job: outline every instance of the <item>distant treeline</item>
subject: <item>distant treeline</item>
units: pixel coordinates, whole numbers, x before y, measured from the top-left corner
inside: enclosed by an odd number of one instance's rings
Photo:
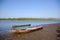
[[[0,18],[0,20],[55,20],[60,19],[60,18]]]

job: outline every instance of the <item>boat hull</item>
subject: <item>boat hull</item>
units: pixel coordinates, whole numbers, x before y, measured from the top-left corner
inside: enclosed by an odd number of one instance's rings
[[[44,28],[41,26],[39,27],[35,27],[23,29],[13,29],[9,31],[12,33],[24,33],[33,31],[39,29]]]

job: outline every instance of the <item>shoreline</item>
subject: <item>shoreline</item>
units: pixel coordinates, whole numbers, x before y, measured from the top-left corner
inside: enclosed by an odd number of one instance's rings
[[[53,23],[55,24],[51,24],[39,25],[37,26],[43,26],[43,29],[32,32],[23,34],[1,34],[3,35],[0,34],[1,39],[4,40],[56,40],[57,39],[56,35],[57,37],[57,32],[56,31],[59,26],[60,28],[60,23]]]
[[[60,18],[0,18],[0,20],[60,20]]]

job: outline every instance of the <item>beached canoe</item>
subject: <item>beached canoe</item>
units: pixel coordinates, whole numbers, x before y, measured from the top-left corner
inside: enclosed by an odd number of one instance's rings
[[[23,33],[28,32],[39,29],[44,28],[41,26],[37,27],[35,27],[27,28],[23,29],[25,28],[21,29],[11,29],[10,32],[13,33]]]

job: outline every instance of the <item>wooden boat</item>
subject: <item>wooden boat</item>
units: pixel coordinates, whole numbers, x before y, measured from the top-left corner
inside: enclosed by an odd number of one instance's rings
[[[10,32],[13,33],[24,33],[28,32],[39,29],[44,28],[41,26],[37,27],[33,27],[29,28],[17,29],[11,29]]]

